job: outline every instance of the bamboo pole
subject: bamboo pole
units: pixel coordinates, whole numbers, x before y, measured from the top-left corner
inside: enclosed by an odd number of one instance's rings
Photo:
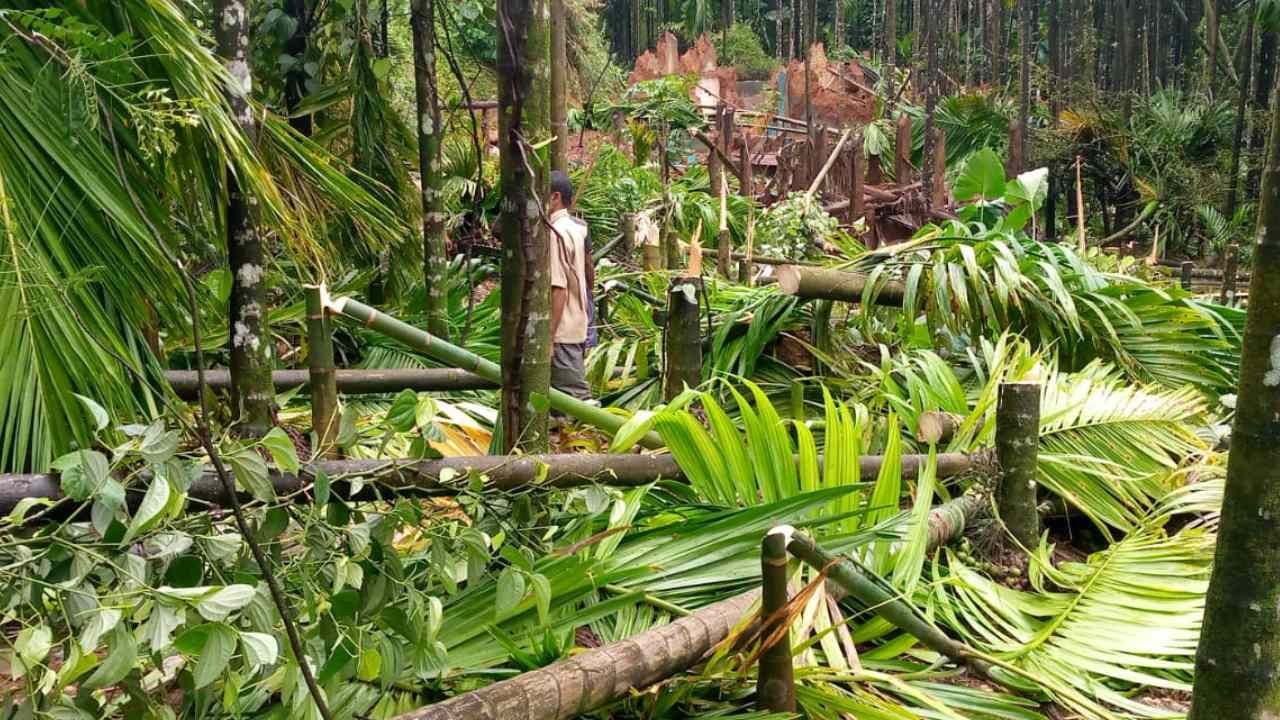
[[[763,538],[761,546],[761,635],[764,639],[765,647],[759,658],[757,687],[758,707],[762,712],[795,713],[796,707],[793,658],[790,637],[790,618],[786,611],[788,600],[788,528],[774,528]]]
[[[451,496],[469,488],[472,476],[486,476],[489,488],[504,492],[537,483],[539,487],[572,487],[587,484],[627,487],[645,485],[663,479],[685,481],[685,476],[670,454],[583,454],[559,455],[487,456],[464,456],[432,460],[397,459],[325,461],[304,465],[298,474],[271,471],[268,476],[278,496],[297,495],[322,472],[331,479],[334,495],[351,500],[372,500],[388,495],[427,496]],[[24,500],[65,501],[57,474],[0,474],[0,518],[9,514]],[[220,507],[231,501],[211,468],[205,468],[188,490],[189,499]],[[963,474],[985,462],[982,456],[947,452],[936,457],[936,477],[947,478]],[[916,478],[928,459],[928,455],[902,455],[902,478]],[[865,477],[877,477],[884,462],[883,456],[859,456],[860,474]],[[127,494],[128,507],[136,508],[143,498],[143,489],[149,485],[150,473],[142,472],[141,479]],[[64,502],[62,507],[44,517],[46,521],[89,509]],[[367,480],[366,489],[353,496],[344,480],[358,477]],[[820,469],[825,458],[819,457]]]
[[[314,437],[314,449],[319,457],[331,457],[336,454],[336,444],[340,423],[331,331],[321,287],[308,285],[305,289],[307,331],[308,335],[308,373],[311,392],[312,425]]]
[[[858,303],[863,302],[867,287],[868,275],[827,269],[787,265],[779,268],[777,273],[779,289],[785,294],[797,296],[808,299],[824,299]],[[883,284],[873,298],[875,305],[901,306],[906,294],[906,287],[898,281],[890,281]]]
[[[395,393],[405,389],[423,392],[497,389],[497,384],[469,372],[452,368],[408,368],[380,370],[352,369],[338,369],[333,372],[338,394],[351,395]],[[308,370],[277,370],[272,372],[272,383],[277,394],[295,389],[305,393],[312,392],[312,381]],[[198,380],[196,371],[169,370],[164,372],[164,377],[178,398],[188,401],[198,399]],[[213,391],[226,391],[230,385],[229,373],[225,370],[205,371],[207,387]]]
[[[698,276],[672,278],[668,291],[668,311],[665,326],[665,365],[663,378],[664,398],[669,401],[678,395],[687,387],[696,387],[701,384],[702,364],[702,339],[699,321],[703,284]]]
[[[1040,385],[1033,382],[1013,382],[1000,384],[996,415],[996,449],[1001,475],[997,497],[997,506],[1002,521],[1015,540],[1027,549],[1034,548],[1039,540],[1039,517],[1037,507],[1037,457],[1039,440],[1040,408]]]
[[[499,365],[423,331],[349,297],[327,300],[327,305],[332,312],[346,316],[424,353],[437,360],[473,373],[491,382],[500,383],[502,378]],[[552,387],[548,392],[550,407],[613,435],[625,424],[626,418],[577,399]],[[649,433],[639,441],[643,446],[651,448],[661,447],[662,443],[655,433]]]

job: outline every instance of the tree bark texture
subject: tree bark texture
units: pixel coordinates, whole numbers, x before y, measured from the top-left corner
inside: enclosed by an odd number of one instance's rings
[[[1272,108],[1272,131],[1263,179],[1238,392],[1219,533],[1196,661],[1193,701],[1189,720],[1214,720],[1231,717],[1264,719],[1280,716],[1280,580],[1280,565],[1274,561],[1280,550],[1280,359],[1276,350],[1280,349],[1280,108]]]
[[[668,292],[668,309],[665,332],[664,398],[669,401],[675,397],[687,387],[693,388],[701,384],[702,366],[702,335],[700,323],[700,311],[703,293],[703,283],[699,277],[676,277],[671,280]]]
[[[1251,0],[1245,7],[1247,14],[1245,34],[1243,41],[1243,68],[1237,104],[1227,199],[1224,214],[1228,220],[1234,216],[1237,202],[1238,179],[1249,98],[1249,90],[1253,65],[1252,59],[1253,55],[1254,21],[1256,0]]]
[[[1000,384],[996,415],[996,451],[1001,474],[997,498],[997,506],[1001,519],[1013,538],[1025,548],[1033,549],[1039,541],[1039,517],[1037,507],[1037,461],[1040,427],[1040,385],[1033,382],[1014,382]]]
[[[517,447],[528,452],[546,451],[548,444],[547,396],[550,390],[550,300],[549,241],[545,203],[549,177],[534,148],[547,138],[549,122],[547,0],[498,0],[498,50],[499,141],[502,199],[499,223],[502,242],[502,399],[500,416],[504,449],[509,452]]]
[[[232,380],[232,402],[238,416],[237,431],[246,437],[262,437],[273,425],[274,395],[270,381],[271,361],[271,339],[267,324],[268,293],[266,283],[265,252],[252,207],[233,168],[226,170],[227,195],[226,222],[228,265],[233,277],[229,308],[230,368]],[[216,47],[230,75],[225,97],[232,113],[251,146],[256,144],[258,128],[250,101],[252,82],[249,60],[249,18],[245,0],[218,0],[214,5]]]
[[[441,165],[441,152],[444,130],[441,118],[435,55],[435,7],[437,0],[411,0],[411,24],[414,49],[414,72],[417,118],[421,196],[423,219],[423,272],[426,295],[427,330],[447,341],[449,335],[447,318],[448,292],[444,197],[442,192],[444,177]]]

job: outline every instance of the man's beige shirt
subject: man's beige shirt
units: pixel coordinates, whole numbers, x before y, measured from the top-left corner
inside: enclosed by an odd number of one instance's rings
[[[587,226],[574,219],[566,210],[560,210],[551,215],[550,259],[551,287],[568,289],[568,297],[553,342],[559,344],[576,344],[585,342],[588,334],[587,293],[585,274]]]

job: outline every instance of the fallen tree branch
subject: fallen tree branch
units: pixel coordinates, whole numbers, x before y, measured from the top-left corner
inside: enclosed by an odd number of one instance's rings
[[[395,393],[405,389],[417,391],[449,391],[495,389],[497,385],[473,373],[453,368],[409,368],[384,370],[340,369],[335,371],[338,392],[350,395]],[[164,377],[179,398],[185,400],[197,399],[200,386],[198,371],[171,370],[164,372]],[[272,372],[272,382],[277,393],[296,389],[309,393],[310,379],[308,370],[277,370]],[[205,386],[214,391],[227,390],[230,386],[230,372],[226,370],[205,370]]]

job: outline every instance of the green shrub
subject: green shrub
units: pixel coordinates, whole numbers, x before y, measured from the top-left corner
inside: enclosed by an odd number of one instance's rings
[[[777,65],[776,60],[765,51],[759,38],[749,25],[735,24],[730,29],[726,36],[717,32],[714,37],[720,65],[732,65],[737,68],[739,80],[764,80],[770,77]]]

